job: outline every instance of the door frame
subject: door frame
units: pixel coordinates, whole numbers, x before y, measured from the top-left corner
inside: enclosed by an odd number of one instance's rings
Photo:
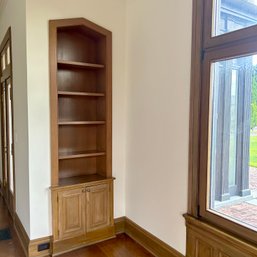
[[[8,185],[8,190],[7,192],[8,196],[6,200],[6,196],[3,193],[4,188],[3,184],[0,185],[1,193],[4,197],[5,202],[12,217],[14,217],[14,215],[16,208],[16,203],[15,170],[15,158],[14,127],[14,118],[13,97],[13,82],[12,61],[12,44],[11,31],[11,27],[9,27],[0,45],[0,53],[3,51],[9,41],[10,53],[10,66],[9,64],[10,69],[7,70],[8,74],[3,74],[5,78],[6,81],[9,80],[11,85],[10,94],[11,100],[11,104],[10,106],[12,115],[11,119],[12,125],[12,132],[11,130],[13,140],[12,145],[12,150],[11,148],[13,159],[13,191],[12,193],[9,187],[9,181],[7,181]],[[3,141],[3,130],[4,132],[3,115],[2,104],[0,105],[1,113],[1,132],[0,130],[1,135],[2,143]],[[4,175],[4,150],[2,144],[1,146],[2,170],[2,175]],[[7,138],[9,133],[8,131],[9,125],[8,118],[6,119],[7,123]],[[2,75],[0,69],[0,80],[2,80]],[[2,85],[1,87],[1,97],[2,95]],[[9,167],[7,167],[8,171],[6,172],[9,172]],[[0,86],[2,83],[2,81],[0,81]],[[8,161],[7,166],[9,166],[9,162]],[[7,92],[6,95],[8,95]]]

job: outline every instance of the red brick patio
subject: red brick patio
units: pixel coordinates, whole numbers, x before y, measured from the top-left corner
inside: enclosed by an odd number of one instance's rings
[[[228,206],[217,209],[218,212],[229,216],[235,219],[243,222],[253,226],[257,228],[257,205],[249,203],[250,202],[241,202],[243,203]],[[250,188],[254,197],[254,199],[257,199],[257,168],[254,168],[250,167],[249,172],[249,174]]]

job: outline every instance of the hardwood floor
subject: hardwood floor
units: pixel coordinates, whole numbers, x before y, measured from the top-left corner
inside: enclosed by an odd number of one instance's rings
[[[0,197],[0,229],[10,228],[12,239],[8,240],[0,240],[0,257],[25,257],[25,256],[22,250],[12,226],[11,220],[8,213],[7,209],[1,196]]]
[[[100,243],[77,250],[72,252],[61,255],[58,257],[154,257],[153,255],[146,251],[146,250],[125,234],[117,235],[118,236],[114,239],[108,240]]]
[[[71,252],[64,254],[58,256],[60,257],[155,257],[146,251],[146,250],[125,234],[121,234],[114,239],[109,240]],[[3,200],[0,195],[0,229],[10,228],[12,237],[12,239],[8,240],[0,240],[0,257],[25,257],[17,238],[13,230],[11,220],[9,216]]]

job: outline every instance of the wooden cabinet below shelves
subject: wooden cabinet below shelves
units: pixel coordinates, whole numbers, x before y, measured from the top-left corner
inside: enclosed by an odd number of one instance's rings
[[[68,244],[72,242],[73,247],[76,246],[76,243],[86,245],[92,242],[114,237],[113,206],[113,179],[103,179],[98,181],[94,180],[90,182],[73,185],[53,187],[52,189],[53,209],[53,242],[54,250],[58,249],[60,245]]]

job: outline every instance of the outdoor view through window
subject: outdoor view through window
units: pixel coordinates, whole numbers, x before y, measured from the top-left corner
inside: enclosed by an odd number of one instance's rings
[[[212,31],[213,36],[217,36],[244,28],[252,26],[257,24],[257,0],[217,0],[212,2],[214,2],[213,15],[214,15],[213,32]]]
[[[249,226],[257,231],[257,52],[251,55],[236,57],[226,60],[220,60],[212,62],[211,71],[210,116],[210,122],[209,133],[210,137],[209,156],[209,186],[208,201],[209,211]],[[213,36],[219,35],[257,24],[257,0],[217,0],[214,5],[215,21],[213,28]]]

